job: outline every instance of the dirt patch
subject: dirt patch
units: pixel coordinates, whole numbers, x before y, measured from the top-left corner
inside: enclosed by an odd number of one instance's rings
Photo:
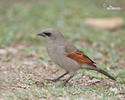
[[[48,86],[60,85],[61,84],[60,81],[55,83],[46,81],[43,79],[50,78],[55,78],[63,73],[63,71],[61,70],[53,64],[50,63],[50,64],[43,59],[39,58],[37,53],[38,51],[31,50],[28,54],[25,55],[21,52],[30,45],[24,45],[21,44],[15,47],[1,47],[0,50],[0,89],[1,95],[9,90],[13,90],[22,89],[26,90],[32,87],[34,85],[41,86],[43,86],[40,88],[43,89],[45,88],[41,88],[43,87]],[[115,82],[110,80],[101,80],[93,77],[89,75],[76,74],[76,76],[66,85],[69,87],[79,88],[84,87],[88,87],[86,88],[92,87],[96,89],[97,88],[103,87],[104,91],[106,92],[110,90],[111,91],[115,92],[120,95],[122,99],[125,88],[121,88],[121,86]],[[63,80],[70,76],[66,76],[61,80],[63,83]],[[92,94],[95,96],[98,94]],[[42,62],[44,63],[41,63]]]

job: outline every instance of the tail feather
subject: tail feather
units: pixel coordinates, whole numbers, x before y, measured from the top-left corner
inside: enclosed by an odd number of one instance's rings
[[[94,67],[90,70],[95,70],[103,74],[109,78],[116,81],[116,79],[108,73],[100,68],[96,67],[96,64],[95,67]]]

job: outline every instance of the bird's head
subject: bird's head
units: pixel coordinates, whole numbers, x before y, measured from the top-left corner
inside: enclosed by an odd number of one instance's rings
[[[55,40],[63,37],[59,31],[55,29],[51,28],[49,28],[42,31],[43,32],[38,33],[39,36],[43,36],[44,37],[48,40]]]

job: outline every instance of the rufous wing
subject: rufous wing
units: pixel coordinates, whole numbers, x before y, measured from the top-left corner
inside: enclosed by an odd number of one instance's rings
[[[67,53],[67,57],[71,58],[72,59],[82,63],[86,63],[92,65],[94,65],[95,62],[93,61],[87,56],[82,52],[78,50],[70,53]]]

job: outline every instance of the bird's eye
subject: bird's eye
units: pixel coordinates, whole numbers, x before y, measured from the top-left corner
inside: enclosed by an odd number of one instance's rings
[[[51,37],[51,33],[49,32],[45,32],[44,34],[49,37],[50,35]]]

